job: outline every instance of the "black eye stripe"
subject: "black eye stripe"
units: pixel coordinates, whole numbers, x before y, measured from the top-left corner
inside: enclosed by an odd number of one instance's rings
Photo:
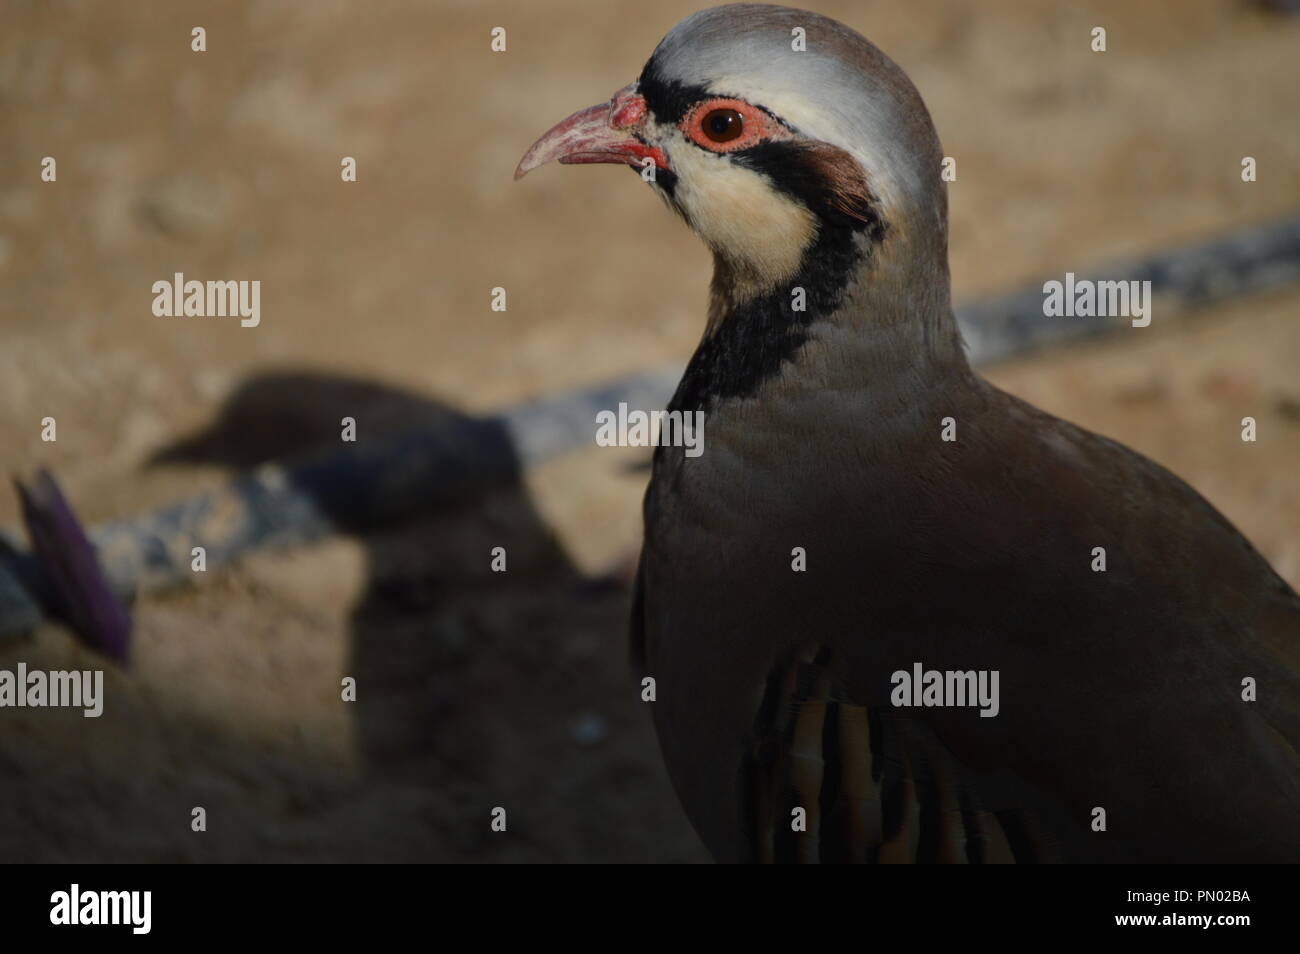
[[[748,102],[744,97],[732,92],[721,92],[713,91],[702,85],[690,85],[663,77],[658,71],[653,55],[645,66],[637,84],[639,93],[645,98],[649,111],[660,124],[677,126],[690,110],[703,101],[722,98],[730,98]],[[751,106],[761,111],[774,121],[792,132],[797,131],[779,116],[760,104],[750,103]]]
[[[645,99],[649,109],[657,121],[664,124],[677,125],[691,108],[700,101],[711,98],[710,92],[702,86],[692,86],[662,77],[657,70],[655,57],[651,56],[638,81],[638,90]]]
[[[765,141],[728,154],[733,161],[767,177],[777,189],[797,200],[827,224],[866,234],[875,243],[884,237],[885,225],[875,197],[852,216],[834,200],[836,195],[833,183],[827,181],[824,170],[820,168],[810,150],[809,141],[788,141]]]

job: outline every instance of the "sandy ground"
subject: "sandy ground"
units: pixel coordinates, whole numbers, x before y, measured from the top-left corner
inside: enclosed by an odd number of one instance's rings
[[[709,261],[698,244],[626,170],[546,168],[516,185],[510,175],[524,148],[554,121],[631,81],[663,32],[697,5],[683,2],[384,2],[80,3],[3,0],[0,63],[0,431],[11,472],[50,466],[88,522],[119,518],[216,484],[241,467],[331,440],[344,413],[358,416],[363,441],[435,407],[472,412],[687,357],[701,330]],[[664,776],[645,709],[625,669],[626,590],[602,577],[637,546],[642,454],[592,448],[529,473],[523,485],[392,532],[257,556],[191,590],[147,597],[136,605],[136,666],[108,672],[105,716],[50,710],[0,710],[0,860],[250,861],[255,860],[704,861]],[[1300,206],[1300,87],[1294,82],[1300,20],[1277,19],[1239,2],[899,2],[818,4],[890,52],[918,84],[960,174],[951,189],[953,275],[958,299],[1269,218]],[[1285,291],[988,370],[1008,390],[1145,452],[1189,480],[1244,530],[1293,586],[1300,583],[1300,291]],[[262,325],[153,317],[151,284],[180,271],[195,277],[262,281]],[[0,647],[0,667],[91,668],[102,664],[58,625]],[[490,547],[507,546],[509,572],[488,572]],[[340,182],[340,157],[358,158],[359,182]],[[1107,27],[1109,52],[1089,52],[1088,31]],[[58,182],[39,182],[41,156],[57,157]],[[1241,156],[1258,159],[1259,182],[1240,182]],[[339,680],[358,677],[358,702],[340,702]],[[1239,440],[1244,415],[1259,419],[1258,443]],[[191,27],[207,28],[208,53],[190,52]],[[40,441],[42,417],[58,419],[58,443]],[[494,26],[507,28],[508,52],[489,51]],[[493,807],[508,809],[508,832],[489,830]],[[207,809],[208,832],[190,831],[192,807]],[[508,311],[489,310],[495,286],[508,289]],[[16,500],[3,496],[0,523],[17,522]],[[185,460],[155,460],[180,444]]]

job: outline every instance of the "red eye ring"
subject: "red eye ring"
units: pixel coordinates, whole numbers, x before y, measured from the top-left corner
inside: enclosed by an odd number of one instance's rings
[[[744,101],[732,98],[717,98],[703,101],[692,107],[682,119],[679,127],[685,136],[698,146],[716,153],[725,153],[748,148],[766,139],[786,138],[791,134],[781,124],[763,110]]]

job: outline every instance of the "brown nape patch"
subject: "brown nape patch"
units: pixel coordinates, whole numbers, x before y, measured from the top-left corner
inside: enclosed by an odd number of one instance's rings
[[[824,200],[839,214],[863,226],[868,225],[876,220],[875,204],[876,198],[871,190],[864,170],[855,158],[845,150],[825,142],[809,142],[805,148],[809,164],[827,188]]]
[[[734,160],[766,176],[774,185],[808,209],[826,225],[864,233],[874,240],[880,238],[885,230],[877,197],[872,191],[867,173],[857,160],[847,151],[829,143],[815,140],[797,139],[768,141],[734,156]]]

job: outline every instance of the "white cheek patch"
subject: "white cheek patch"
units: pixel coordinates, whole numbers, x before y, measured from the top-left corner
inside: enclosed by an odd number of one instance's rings
[[[713,155],[678,136],[667,149],[670,163],[678,176],[674,197],[694,230],[714,252],[726,258],[742,280],[744,298],[771,289],[795,274],[803,254],[816,236],[816,219],[806,207],[774,188],[766,177],[723,156]]]

